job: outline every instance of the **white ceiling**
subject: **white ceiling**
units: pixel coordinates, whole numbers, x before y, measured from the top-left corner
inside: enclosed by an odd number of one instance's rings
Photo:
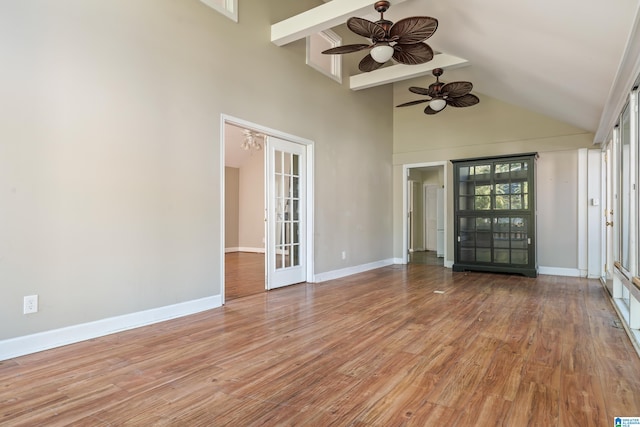
[[[581,0],[538,0],[532,1],[488,0],[391,0],[392,6],[384,17],[395,22],[402,17],[422,15],[431,16],[439,20],[438,30],[427,42],[434,50],[465,59],[469,65],[445,72],[442,81],[465,80],[474,83],[474,91],[538,112],[591,132],[597,132],[601,117],[625,54],[625,50],[636,25],[640,0],[585,1]],[[280,45],[305,36],[305,21],[308,34],[336,25],[331,13],[340,14],[341,18],[349,7],[354,11],[350,16],[359,16],[375,21],[377,17],[370,0],[371,14],[363,14],[362,0],[335,0],[272,26],[272,41]],[[285,27],[288,22],[298,25],[295,35],[275,41],[274,30],[287,32]],[[434,79],[429,75],[423,79],[425,87]],[[361,58],[363,52],[349,54]],[[381,79],[380,85],[389,83]],[[408,91],[407,100],[412,98]]]

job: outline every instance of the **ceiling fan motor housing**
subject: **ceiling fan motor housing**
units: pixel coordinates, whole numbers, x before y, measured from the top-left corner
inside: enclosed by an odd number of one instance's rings
[[[386,12],[390,6],[390,2],[388,1],[377,1],[376,3],[375,1],[374,7],[377,12],[382,13]]]

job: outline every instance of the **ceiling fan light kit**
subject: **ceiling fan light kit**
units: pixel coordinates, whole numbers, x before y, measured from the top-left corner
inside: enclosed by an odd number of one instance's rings
[[[455,107],[467,107],[475,105],[479,103],[479,98],[470,93],[473,87],[472,83],[463,81],[447,83],[440,82],[439,78],[443,73],[443,68],[435,68],[432,72],[436,78],[436,82],[431,84],[428,88],[415,87],[413,86],[409,88],[409,92],[428,96],[428,98],[419,100],[411,101],[396,106],[403,107],[415,105],[423,103],[429,103],[424,110],[425,114],[432,115],[441,111],[448,105]]]
[[[379,45],[372,48],[370,53],[373,59],[378,63],[383,64],[388,61],[392,58],[394,52],[394,48],[388,44],[386,45]]]
[[[365,56],[359,64],[359,69],[363,72],[369,72],[377,69],[392,59],[396,62],[408,65],[421,64],[432,60],[434,55],[433,50],[424,41],[434,34],[438,25],[438,19],[424,16],[404,18],[395,23],[384,19],[384,14],[390,6],[390,1],[376,1],[373,8],[380,13],[380,20],[373,22],[362,18],[352,17],[347,20],[347,26],[352,32],[371,40],[371,44],[355,44],[340,46],[323,51],[322,54],[344,54],[369,49],[370,53]]]
[[[429,107],[435,111],[440,111],[446,107],[446,101],[443,99],[434,99],[429,102]]]

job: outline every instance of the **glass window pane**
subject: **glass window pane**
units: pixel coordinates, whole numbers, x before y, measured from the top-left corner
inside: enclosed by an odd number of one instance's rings
[[[485,165],[479,165],[475,166],[475,174],[478,175],[486,175],[490,174],[491,172],[491,165],[489,164]],[[489,178],[487,175],[487,180]]]
[[[495,189],[496,187],[496,194],[509,194],[510,192],[510,188],[509,184],[496,184]]]
[[[527,219],[523,217],[515,217],[511,218],[511,231],[515,231],[519,230],[525,232],[526,232],[527,226]]]
[[[300,260],[299,255],[300,249],[299,245],[293,245],[291,251],[292,252],[291,259],[291,264],[292,266],[296,266],[300,265]]]
[[[461,232],[460,235],[460,245],[464,247],[475,247],[476,244],[475,239],[475,233],[473,232]]]
[[[476,226],[477,230],[482,231],[490,231],[491,229],[491,218],[479,217],[480,218],[476,218]]]
[[[461,248],[460,251],[460,260],[464,262],[474,262],[475,260],[475,249],[473,248]]]
[[[299,219],[299,200],[295,199],[297,200],[293,200],[292,217],[294,221],[298,221]]]
[[[491,185],[479,185],[475,187],[475,195],[490,195],[491,193]]]
[[[509,263],[509,255],[510,251],[507,249],[494,249],[494,262],[497,263]]]
[[[491,249],[478,248],[476,251],[476,261],[479,262],[491,262]]]
[[[528,243],[527,239],[528,235],[525,233],[516,232],[518,233],[511,233],[511,247],[514,248],[520,248],[520,249],[528,247]]]
[[[492,233],[488,232],[478,232],[476,235],[476,245],[477,247],[481,247],[490,248],[492,245]]]
[[[459,195],[470,195],[475,194],[475,186],[473,182],[463,182],[459,184]]]
[[[475,206],[476,210],[490,210],[491,208],[491,196],[476,196],[475,199]]]
[[[459,209],[462,210],[473,210],[474,208],[474,197],[472,196],[463,196],[459,197]]]
[[[475,231],[476,218],[466,217],[462,217],[460,218],[459,219],[459,225],[460,231]]]
[[[292,157],[292,161],[293,165],[292,174],[298,176],[299,176],[299,155],[295,154],[293,154]]]
[[[493,233],[493,244],[494,248],[510,248],[509,234],[510,233]]]
[[[629,262],[630,234],[630,214],[631,188],[631,146],[630,123],[630,115],[628,104],[623,111],[621,120],[620,133],[621,144],[620,163],[621,182],[620,189],[620,205],[621,223],[620,227],[621,257],[620,261],[623,267],[628,270],[630,267]]]
[[[505,196],[497,195],[495,198],[495,209],[497,210],[501,210],[516,209],[512,207],[510,205],[510,196]]]
[[[459,181],[461,181],[461,182],[469,180],[469,177],[471,173],[472,175],[472,171],[470,171],[470,167],[465,166],[459,168]]]
[[[506,217],[500,217],[496,219],[496,227],[495,225],[494,231],[501,232],[508,232],[509,230],[510,218]]]
[[[511,252],[511,263],[516,264],[527,264],[528,262],[528,252],[527,250],[517,249],[512,249]]]
[[[511,209],[515,210],[516,209],[523,209],[522,196],[520,195],[512,195],[511,198]]]
[[[507,163],[497,163],[495,166],[495,170],[496,174],[499,173],[509,172],[509,164]]]

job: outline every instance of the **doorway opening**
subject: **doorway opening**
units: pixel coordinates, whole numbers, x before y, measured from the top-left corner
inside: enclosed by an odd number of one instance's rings
[[[221,207],[222,227],[221,293],[223,302],[291,284],[310,281],[313,276],[313,192],[313,145],[311,141],[239,119],[223,115],[221,122],[222,193],[224,202]]]
[[[404,231],[404,251],[403,262],[410,263],[433,265],[445,265],[446,245],[446,195],[445,188],[446,178],[445,163],[440,162],[417,165],[405,165],[404,206],[405,211],[403,225]]]

